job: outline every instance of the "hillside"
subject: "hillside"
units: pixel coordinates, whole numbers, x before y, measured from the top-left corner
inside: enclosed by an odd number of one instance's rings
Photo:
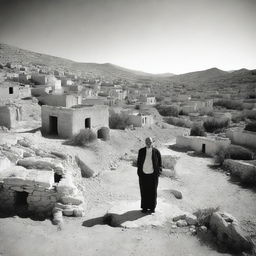
[[[30,66],[30,65],[35,66],[47,66],[53,69],[62,69],[65,71],[70,71],[74,73],[78,73],[84,75],[90,75],[103,77],[106,79],[111,79],[120,78],[133,81],[142,78],[147,78],[151,79],[165,77],[167,74],[163,74],[156,75],[140,71],[132,70],[108,63],[101,64],[93,63],[81,63],[66,59],[49,55],[34,52],[22,49],[12,46],[5,44],[0,43],[0,63],[4,64],[10,62],[14,64],[18,64]]]

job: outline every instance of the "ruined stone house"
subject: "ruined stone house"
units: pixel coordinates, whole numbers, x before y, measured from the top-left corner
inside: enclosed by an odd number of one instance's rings
[[[0,126],[4,126],[8,128],[9,129],[17,127],[20,121],[22,121],[22,107],[14,104],[6,104],[8,105],[0,106]]]
[[[105,127],[109,127],[109,114],[108,107],[103,105],[87,106],[82,105],[74,106],[70,108],[43,105],[41,114],[42,120],[42,129],[43,133],[56,135],[63,138],[70,138],[77,134],[82,129],[91,129],[98,133],[99,128]]]
[[[193,136],[189,136],[185,135],[183,136],[177,136],[176,140],[176,144],[179,148],[180,147],[188,148],[197,152],[206,154],[212,156],[216,154],[221,148],[225,148],[229,146],[232,142],[227,138],[222,138],[218,137],[214,138],[209,137]]]

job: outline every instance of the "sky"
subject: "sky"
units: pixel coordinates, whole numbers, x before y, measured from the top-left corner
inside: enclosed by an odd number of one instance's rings
[[[178,74],[216,67],[225,70],[233,70],[243,68],[256,69],[256,0],[0,0],[0,42],[26,49],[69,59],[80,62],[111,63],[132,69],[153,73],[164,73],[168,72]]]

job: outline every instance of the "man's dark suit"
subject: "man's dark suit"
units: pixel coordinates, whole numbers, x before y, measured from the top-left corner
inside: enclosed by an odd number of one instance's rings
[[[141,197],[141,208],[144,210],[148,209],[153,210],[155,209],[157,202],[157,194],[158,178],[162,171],[162,164],[160,151],[155,148],[152,148],[152,160],[153,170],[154,170],[152,174],[145,174],[143,171],[143,166],[145,161],[146,155],[146,151],[147,153],[146,147],[144,147],[139,150],[137,162],[137,173],[139,177],[139,181]]]

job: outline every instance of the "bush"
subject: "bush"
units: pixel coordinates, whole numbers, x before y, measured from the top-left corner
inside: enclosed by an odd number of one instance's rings
[[[108,127],[103,127],[99,129],[98,132],[98,138],[100,138],[105,141],[110,140],[110,131]]]
[[[194,214],[197,218],[199,226],[202,226],[203,225],[208,227],[210,222],[210,219],[213,213],[219,211],[219,207],[214,208],[212,207],[208,207],[210,208],[201,209],[197,210]]]
[[[81,129],[79,133],[72,138],[72,141],[74,145],[81,146],[86,146],[91,143],[97,139],[97,136],[95,132],[94,132],[90,129]]]
[[[165,116],[171,116],[178,117],[179,113],[179,111],[177,107],[173,106],[169,106],[157,105],[156,108],[158,111],[160,115]]]
[[[109,127],[112,129],[120,129],[124,130],[126,127],[130,126],[129,119],[128,115],[124,114],[120,114],[114,113],[110,116],[109,121]]]
[[[220,149],[217,153],[215,157],[215,161],[221,165],[222,165],[225,159],[244,160],[253,160],[253,153],[249,150],[241,146],[235,145],[230,145],[229,147]]]
[[[227,109],[242,110],[243,110],[243,104],[239,102],[232,100],[227,100],[221,99],[223,100],[218,100],[218,101],[213,103],[213,106],[218,106],[223,107]]]
[[[171,117],[168,118],[165,118],[165,122],[167,122],[169,124],[176,126],[182,127],[191,128],[193,124],[194,123],[188,120],[185,120],[181,118]]]
[[[190,131],[190,136],[206,136],[206,134],[203,127],[199,125],[193,125]]]
[[[256,132],[256,122],[250,122],[252,123],[248,123],[245,127],[244,130],[255,132]]]
[[[220,119],[212,118],[207,120],[203,123],[203,125],[204,129],[208,132],[215,132],[217,133],[223,131],[223,129],[228,127],[229,125],[229,119]]]

